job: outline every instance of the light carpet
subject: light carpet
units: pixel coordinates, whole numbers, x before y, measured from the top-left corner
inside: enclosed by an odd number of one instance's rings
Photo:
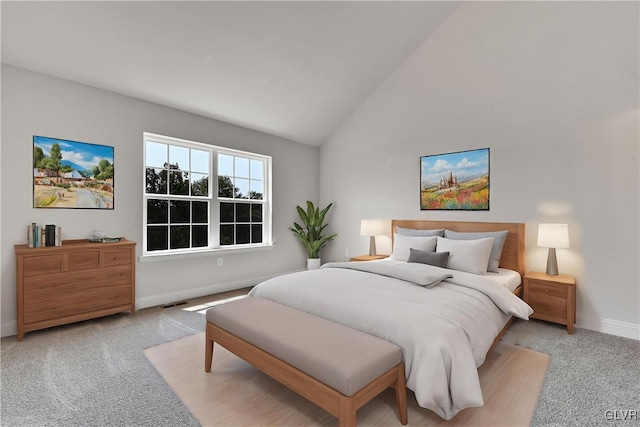
[[[144,353],[168,384],[203,426],[314,425],[337,425],[337,419],[323,410],[269,377],[217,344],[215,346],[212,373],[204,373],[204,332],[146,349]],[[432,411],[419,407],[412,392],[408,389],[409,426],[530,426],[551,356],[536,351],[501,342],[478,370],[486,405],[480,408],[468,408],[449,421],[443,420]],[[357,425],[399,426],[394,392],[389,388],[357,411]]]

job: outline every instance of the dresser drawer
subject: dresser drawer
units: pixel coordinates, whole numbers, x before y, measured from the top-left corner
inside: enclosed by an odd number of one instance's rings
[[[94,251],[72,252],[66,253],[66,271],[76,271],[83,270],[96,269],[100,267],[100,253],[99,249]]]
[[[103,266],[106,267],[121,265],[128,265],[132,263],[131,249],[125,248],[119,248],[121,249],[103,250]]]
[[[116,266],[116,267],[93,270],[70,272],[49,276],[42,276],[24,279],[24,295],[25,303],[28,304],[35,298],[43,296],[46,297],[52,297],[56,295],[68,295],[78,291],[94,288],[107,288],[122,285],[132,285],[132,270],[130,266]]]
[[[528,282],[529,294],[538,294],[545,295],[553,297],[566,298],[567,296],[567,288],[564,286],[560,286],[541,281],[529,280]]]
[[[41,295],[31,299],[29,304],[26,305],[24,312],[24,323],[40,322],[72,316],[94,311],[106,309],[113,307],[125,306],[132,303],[131,287],[128,285],[121,285],[108,288],[93,288],[76,291],[72,293],[63,293],[49,296]]]
[[[62,254],[53,254],[49,255],[43,255],[24,257],[23,260],[23,272],[24,278],[43,276],[59,273],[63,271]]]

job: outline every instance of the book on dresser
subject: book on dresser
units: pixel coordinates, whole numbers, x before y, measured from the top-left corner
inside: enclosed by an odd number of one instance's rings
[[[26,246],[29,248],[34,248],[54,246],[61,246],[61,227],[51,224],[43,226],[33,223],[26,227]]]
[[[27,244],[15,245],[16,267],[17,321],[18,341],[22,341],[24,334],[28,332],[122,312],[135,312],[135,250],[136,242],[121,238],[121,241],[107,244],[95,244],[85,240],[65,240],[58,246],[29,248]]]

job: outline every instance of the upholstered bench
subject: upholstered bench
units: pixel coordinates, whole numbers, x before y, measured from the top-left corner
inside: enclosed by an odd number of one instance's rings
[[[205,372],[211,372],[214,341],[299,394],[313,402],[338,418],[340,426],[355,426],[356,410],[390,386],[395,388],[400,421],[403,425],[408,422],[404,366],[401,347],[381,339],[322,318],[261,298],[250,297],[214,306],[206,312]]]

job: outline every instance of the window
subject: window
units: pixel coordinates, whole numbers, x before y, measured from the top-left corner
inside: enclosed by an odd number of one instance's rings
[[[144,159],[145,173],[143,218],[145,247],[143,254],[183,253],[211,249],[262,246],[271,244],[271,228],[269,187],[271,157],[157,135],[144,133]]]

